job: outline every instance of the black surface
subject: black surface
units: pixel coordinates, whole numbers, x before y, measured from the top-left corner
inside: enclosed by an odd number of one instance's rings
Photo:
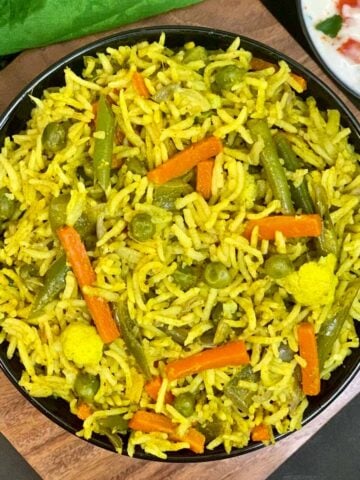
[[[313,437],[275,472],[267,480],[356,480],[360,478],[360,395],[354,399]]]
[[[146,39],[150,41],[158,40],[161,31],[166,33],[167,44],[170,48],[177,47],[191,40],[208,48],[227,48],[237,35],[216,30],[196,27],[163,26],[132,30],[99,40],[72,53],[45,71],[23,90],[11,105],[5,115],[0,118],[0,145],[2,136],[14,134],[24,127],[33,107],[29,93],[40,97],[45,88],[62,85],[64,81],[63,69],[66,64],[76,73],[80,73],[83,68],[83,56],[103,51],[110,46],[116,47],[122,44],[133,44]],[[292,70],[306,78],[308,84],[307,95],[313,95],[318,101],[320,108],[337,108],[340,112],[343,126],[350,128],[352,132],[350,137],[353,144],[360,150],[360,128],[353,115],[335,94],[327,86],[301,65],[275,50],[265,45],[245,37],[241,37],[242,47],[251,51],[257,57],[274,62],[283,59],[290,65]],[[81,428],[80,420],[70,413],[64,401],[51,398],[32,398],[17,384],[23,368],[16,355],[10,361],[5,354],[7,346],[4,342],[0,347],[0,364],[8,377],[25,397],[37,408],[55,422],[73,434]],[[330,380],[322,384],[321,394],[312,398],[304,416],[304,424],[311,420],[339,395],[360,368],[360,350],[356,349],[346,359],[343,365],[333,372]],[[217,460],[249,452],[262,447],[260,443],[250,443],[246,448],[234,449],[229,455],[220,447],[211,452],[207,451],[203,454],[194,454],[189,451],[169,452],[167,462],[195,462]],[[90,441],[94,444],[113,451],[112,447],[105,437],[96,435]],[[151,460],[159,460],[139,449],[135,453],[135,457]],[[275,437],[280,440],[281,435]],[[360,335],[360,324],[358,328]]]
[[[6,439],[1,433],[0,435],[0,480],[41,480],[37,474],[29,465],[18,453]]]

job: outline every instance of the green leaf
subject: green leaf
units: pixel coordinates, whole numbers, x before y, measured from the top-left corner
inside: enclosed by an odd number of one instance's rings
[[[315,27],[318,30],[322,32],[326,35],[332,38],[335,38],[342,27],[343,20],[341,16],[337,14],[334,15],[318,23]]]

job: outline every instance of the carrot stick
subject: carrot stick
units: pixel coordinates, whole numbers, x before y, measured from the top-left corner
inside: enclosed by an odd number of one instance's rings
[[[270,432],[269,427],[264,424],[261,424],[254,427],[251,432],[251,437],[252,441],[257,442],[262,441],[262,442],[271,440],[270,439]]]
[[[295,215],[297,216],[285,215],[271,216],[249,221],[246,225],[243,235],[249,239],[251,236],[252,231],[257,225],[259,228],[259,235],[261,239],[269,240],[273,240],[277,231],[282,232],[284,236],[288,238],[307,237],[316,237],[320,236],[322,229],[322,221],[320,215],[316,214]]]
[[[315,333],[313,325],[307,322],[303,322],[298,325],[297,330],[300,356],[307,362],[306,366],[301,368],[302,380],[302,389],[305,395],[314,396],[320,394],[320,375],[317,345]]]
[[[198,163],[197,168],[196,187],[196,191],[202,195],[205,199],[209,199],[211,196],[212,180],[212,176],[214,165],[214,160],[206,160]]]
[[[265,60],[254,57],[251,60],[250,65],[250,69],[256,71],[257,71],[272,67],[275,68],[276,71],[279,70],[279,66]],[[301,93],[307,89],[307,83],[305,79],[301,76],[291,72],[290,75],[294,81],[298,84],[299,88],[299,93]]]
[[[143,77],[139,72],[135,71],[132,77],[132,83],[135,89],[139,95],[147,99],[150,95],[145,83]]]
[[[190,449],[196,453],[204,453],[205,436],[197,430],[190,428],[184,436],[180,436],[177,432],[177,426],[167,417],[161,414],[139,410],[132,417],[128,424],[131,429],[141,431],[146,433],[159,432],[167,433],[170,439],[174,441],[183,441],[189,443]]]
[[[240,340],[232,342],[210,349],[204,350],[198,353],[168,363],[165,369],[169,381],[180,378],[212,368],[219,368],[229,366],[236,366],[246,364],[250,361],[244,342]]]
[[[80,403],[76,411],[76,414],[79,419],[84,420],[88,418],[92,413],[92,409],[91,408],[88,404],[84,403]]]
[[[91,286],[96,280],[96,275],[93,269],[84,245],[77,231],[72,226],[63,226],[56,231],[67,256],[69,262],[80,287],[82,289],[86,286]],[[106,300],[100,297],[87,295],[82,293],[98,332],[104,343],[109,343],[115,340],[120,334],[119,330],[113,318],[110,307]]]
[[[201,162],[215,156],[222,151],[222,145],[221,140],[214,136],[210,136],[177,153],[166,162],[152,170],[147,174],[149,180],[157,184],[162,184],[174,178],[181,176]]]
[[[145,386],[145,390],[152,400],[156,401],[157,400],[158,394],[162,384],[162,378],[159,376],[157,376],[148,381]],[[167,391],[165,395],[165,403],[172,403],[172,402],[174,398],[171,392]]]

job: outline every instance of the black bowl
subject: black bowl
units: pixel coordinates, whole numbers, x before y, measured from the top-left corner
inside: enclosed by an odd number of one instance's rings
[[[15,133],[24,128],[33,107],[28,95],[41,96],[44,89],[64,84],[63,68],[68,66],[79,74],[83,68],[83,56],[105,51],[107,47],[115,47],[126,44],[131,45],[144,40],[154,41],[158,39],[161,32],[165,32],[168,47],[179,47],[189,41],[193,41],[210,49],[227,48],[238,35],[222,31],[199,27],[165,26],[138,29],[120,33],[99,40],[72,53],[56,63],[36,78],[20,93],[0,119],[0,145],[2,145],[4,137]],[[360,152],[360,127],[352,114],[342,102],[328,87],[302,66],[279,52],[254,40],[240,36],[242,47],[252,52],[255,56],[275,63],[281,59],[287,61],[294,72],[306,78],[308,85],[306,96],[313,95],[322,109],[335,108],[340,110],[342,125],[351,129],[351,141]],[[67,403],[60,399],[31,397],[18,384],[23,368],[18,358],[8,359],[6,355],[7,345],[3,343],[0,347],[0,365],[9,379],[25,397],[40,411],[53,421],[73,434],[81,428],[82,424],[80,420],[69,412]],[[322,383],[321,394],[310,399],[310,404],[305,413],[303,423],[307,423],[313,419],[331,403],[350,383],[360,368],[360,349],[356,349],[346,359],[343,365],[333,372],[330,380]],[[219,447],[213,451],[208,451],[203,454],[194,454],[190,451],[168,452],[168,462],[197,462],[224,459],[253,451],[263,447],[261,443],[251,443],[242,449],[235,449],[229,454]],[[114,450],[104,436],[94,435],[90,443],[109,450]],[[139,449],[135,453],[136,458],[160,461]],[[288,435],[277,435],[276,440],[283,438]],[[358,333],[360,336],[360,325],[358,325]]]

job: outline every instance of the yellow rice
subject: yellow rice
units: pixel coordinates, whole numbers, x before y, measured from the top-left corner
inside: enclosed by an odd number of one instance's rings
[[[273,68],[248,73],[237,90],[216,94],[210,88],[217,68],[233,64],[248,69],[251,56],[236,39],[226,52],[212,52],[206,67],[201,60],[185,64],[181,61],[185,51],[195,46],[189,43],[174,56],[169,55],[163,34],[157,42],[110,48],[87,61],[82,77],[65,68],[65,85],[57,91],[45,91],[43,98],[33,98],[34,108],[26,130],[6,139],[0,155],[0,187],[7,187],[20,205],[22,215],[6,229],[0,251],[0,342],[7,342],[7,356],[19,355],[24,368],[20,384],[31,396],[44,397],[52,395],[65,399],[74,415],[78,406],[72,387],[80,367],[63,355],[60,334],[72,321],[92,323],[72,272],[68,272],[64,292],[37,317],[29,317],[34,295],[20,275],[20,265],[34,265],[42,277],[56,258],[59,246],[52,233],[48,220],[48,206],[51,199],[65,190],[71,192],[71,201],[67,211],[67,222],[72,225],[86,208],[98,212],[96,248],[89,253],[97,275],[97,283],[86,293],[99,295],[111,302],[126,302],[131,315],[141,327],[144,349],[153,375],[163,375],[166,362],[204,349],[200,337],[212,328],[211,311],[217,302],[222,302],[231,339],[240,338],[246,342],[254,372],[259,372],[261,380],[256,384],[244,381],[240,386],[254,391],[253,402],[247,415],[233,407],[231,401],[223,395],[224,387],[239,369],[234,367],[209,370],[181,380],[163,383],[157,401],[151,400],[144,390],[144,379],[121,337],[106,347],[99,364],[85,370],[100,377],[100,387],[95,397],[96,410],[85,422],[79,435],[89,439],[96,428],[96,418],[120,414],[129,420],[139,408],[165,414],[178,424],[180,434],[193,425],[200,427],[217,420],[223,424],[223,432],[206,446],[210,450],[222,445],[227,452],[247,445],[252,427],[261,423],[271,426],[274,432],[283,433],[299,429],[308,401],[299,388],[296,370],[304,361],[298,354],[296,326],[305,319],[311,320],[317,333],[329,313],[329,306],[308,307],[296,304],[288,310],[283,288],[271,293],[271,282],[261,268],[269,252],[286,253],[294,261],[307,250],[305,241],[289,242],[279,233],[274,242],[260,240],[255,231],[249,243],[242,235],[245,221],[280,212],[280,206],[265,180],[254,182],[248,167],[259,165],[262,142],[253,140],[245,124],[249,118],[267,118],[269,125],[287,131],[296,155],[316,170],[305,169],[296,173],[298,183],[304,177],[322,184],[327,193],[333,222],[342,247],[338,269],[338,295],[342,294],[351,280],[359,276],[360,259],[359,198],[359,156],[348,142],[349,130],[341,127],[338,111],[320,112],[313,98],[302,99],[296,93],[288,65],[281,60],[278,71]],[[102,133],[92,131],[92,105],[100,91],[113,100],[113,111],[125,140],[113,150],[118,162],[134,157],[139,158],[151,169],[167,160],[174,152],[209,135],[219,136],[225,143],[224,151],[216,157],[212,185],[212,197],[208,203],[196,191],[178,199],[176,212],[170,212],[153,205],[154,188],[146,178],[128,171],[125,163],[113,176],[106,202],[99,206],[76,173],[77,168],[88,163],[93,151],[95,138]],[[223,262],[235,276],[230,286],[214,290],[203,283],[183,292],[171,277],[179,263],[191,265],[209,260]],[[321,375],[326,379],[359,344],[352,319],[360,320],[360,306],[356,301]],[[189,447],[185,442],[170,442],[166,434],[132,432],[126,449],[133,456],[136,446],[162,459],[168,451]],[[42,150],[41,135],[48,122],[72,119],[67,146],[49,160]],[[156,224],[156,234],[152,240],[140,243],[129,238],[126,225],[137,212],[148,212]],[[156,102],[139,96],[130,82],[135,70],[141,72],[151,96],[169,84],[182,85],[171,101]],[[167,388],[176,396],[185,392],[198,394],[195,412],[187,419],[164,401]],[[184,348],[176,343],[162,328],[188,327]],[[288,363],[280,361],[278,348],[285,338],[296,356]],[[198,120],[210,108],[213,114]]]

